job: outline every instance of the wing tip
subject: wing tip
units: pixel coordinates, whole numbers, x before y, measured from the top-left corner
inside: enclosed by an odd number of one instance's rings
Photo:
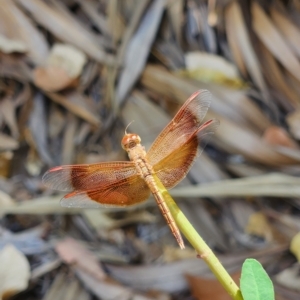
[[[49,169],[48,171],[46,171],[42,177],[42,181],[44,185],[48,186],[49,173]]]
[[[46,180],[49,175],[49,174],[59,171],[63,169],[62,166],[56,166],[58,167],[54,167],[50,169],[45,172],[42,178],[43,183],[45,179]]]
[[[198,139],[199,139],[201,135],[201,138],[206,135],[210,134],[214,134],[217,129],[220,125],[220,121],[217,119],[211,119],[207,121],[200,126],[196,133],[198,135]]]
[[[48,170],[46,173],[50,173],[62,170],[64,168],[61,166],[58,166],[54,167]]]
[[[69,193],[63,197],[60,201],[60,203],[61,207],[72,208],[96,209],[103,207],[103,204],[99,203],[91,198],[87,193],[86,191],[76,191]]]
[[[65,199],[67,199],[77,195],[78,194],[77,191],[76,191],[69,193],[64,196]]]
[[[63,166],[59,166],[50,169],[43,174],[42,179],[42,183],[47,187],[51,189],[62,191],[70,191],[74,190],[74,188],[71,183],[68,182],[64,173],[64,169]]]
[[[212,118],[214,119],[211,119],[202,124],[200,128],[199,129],[199,130],[207,127],[213,124],[216,128],[217,127],[220,125],[220,121],[218,119]]]

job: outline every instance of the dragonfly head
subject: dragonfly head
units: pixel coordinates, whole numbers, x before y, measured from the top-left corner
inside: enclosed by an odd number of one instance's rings
[[[125,134],[121,142],[122,148],[127,151],[130,149],[134,148],[137,145],[141,143],[141,138],[136,134],[128,133],[130,134]]]

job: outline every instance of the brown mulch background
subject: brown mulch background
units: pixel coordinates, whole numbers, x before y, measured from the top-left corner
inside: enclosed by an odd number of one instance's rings
[[[126,154],[119,145],[126,126],[134,119],[128,130],[139,134],[146,149],[188,97],[198,89],[208,89],[213,95],[211,107],[206,117],[220,120],[220,126],[186,178],[171,192],[181,209],[204,239],[219,256],[226,269],[239,281],[241,265],[246,258],[253,257],[261,262],[273,281],[277,299],[300,299],[300,260],[300,146],[300,6],[298,0],[255,1],[145,0],[63,0],[0,0],[0,298],[20,300],[91,299],[230,299],[214,279],[202,260],[196,258],[195,251],[187,245],[186,250],[180,250],[154,201],[150,199],[142,205],[128,209],[103,208],[98,210],[70,209],[59,206],[59,200],[64,195],[48,189],[42,183],[42,175],[50,167],[66,164],[93,163],[103,161],[126,160]]]

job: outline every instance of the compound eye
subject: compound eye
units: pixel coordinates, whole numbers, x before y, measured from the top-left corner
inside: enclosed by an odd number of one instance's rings
[[[134,141],[130,141],[128,144],[128,148],[132,148],[136,146],[136,143]]]
[[[140,143],[141,141],[140,137],[138,135],[134,135],[136,136],[133,136],[133,138],[136,144]]]

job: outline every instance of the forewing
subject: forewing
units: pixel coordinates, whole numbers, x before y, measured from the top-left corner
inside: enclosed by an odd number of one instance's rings
[[[136,170],[132,162],[112,162],[104,163],[77,165],[66,165],[52,168],[45,173],[43,177],[43,183],[50,188],[62,191],[72,191],[77,190],[82,191],[100,189],[113,184],[117,184],[123,180],[132,176],[136,175]]]
[[[155,172],[165,187],[169,189],[173,187],[181,181],[185,177],[192,165],[195,160],[201,153],[207,142],[210,135],[213,134],[216,128],[219,124],[219,120],[210,120],[203,124],[190,138],[182,145],[178,147],[153,166]]]
[[[155,140],[147,154],[148,159],[151,165],[154,165],[158,163],[179,147],[180,147],[185,143],[198,131],[201,126],[201,122],[205,116],[210,105],[211,99],[211,94],[206,90],[201,90],[196,92],[188,99],[175,116],[170,123],[169,123]]]
[[[61,205],[64,207],[93,208],[97,208],[103,206],[121,207],[134,205],[144,201],[148,198],[150,194],[150,190],[143,179],[139,175],[134,175],[129,178],[119,181],[118,184],[114,184],[101,188],[91,190],[83,191],[75,191],[68,194],[63,198],[61,200]]]

